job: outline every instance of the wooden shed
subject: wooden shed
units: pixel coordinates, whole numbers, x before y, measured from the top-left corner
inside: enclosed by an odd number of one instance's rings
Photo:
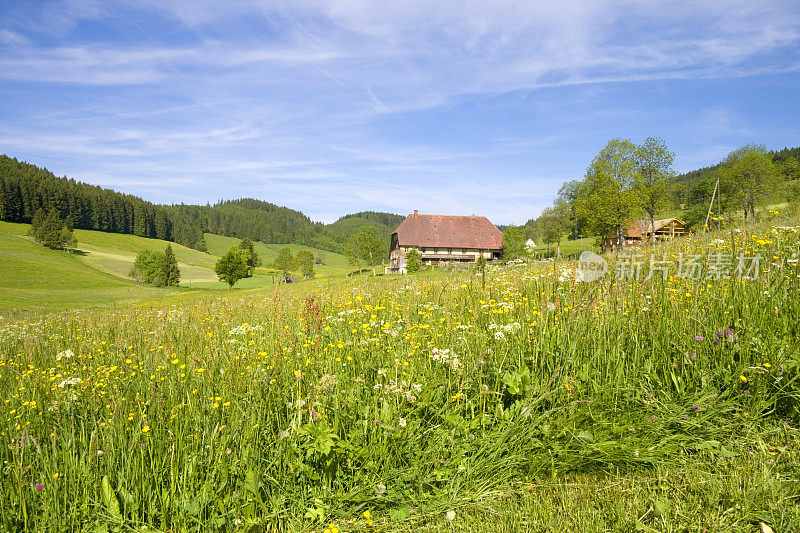
[[[624,237],[621,241],[616,231],[609,233],[604,240],[604,250],[609,251],[619,250],[624,247],[629,247],[638,246],[644,243],[650,242],[654,232],[656,242],[661,242],[690,234],[691,232],[681,220],[673,217],[654,221],[652,228],[648,220],[635,220],[630,222],[627,226],[624,233]]]

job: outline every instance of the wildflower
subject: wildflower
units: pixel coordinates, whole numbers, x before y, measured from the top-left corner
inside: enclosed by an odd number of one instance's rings
[[[145,425],[142,429],[142,432],[145,433],[149,432],[150,430],[150,429],[149,425]]]
[[[451,510],[446,513],[446,518],[447,520],[452,522],[455,519],[456,515],[455,511]]]
[[[59,361],[63,358],[69,359],[73,357],[75,355],[74,354],[71,349],[67,349],[67,350],[61,352],[57,354],[56,359],[58,361]]]
[[[399,426],[404,429],[407,425],[406,419],[404,418],[400,418],[399,422]]]
[[[54,473],[52,477],[54,478],[52,479],[57,479],[61,476],[60,475],[57,471],[56,473]]]
[[[695,405],[691,408],[695,411],[699,411],[701,409],[699,405]]]
[[[704,337],[701,335],[696,335],[695,338],[695,340],[699,342],[704,340]]]
[[[764,363],[763,366],[768,369],[771,368],[771,364],[769,363]]]
[[[376,494],[381,495],[385,494],[386,490],[386,486],[384,484],[380,483],[375,486]]]
[[[746,377],[744,375],[740,375],[739,378],[742,383],[746,383],[748,381]]]
[[[42,490],[44,488],[44,484],[40,482],[35,484],[34,487],[35,490],[38,491]]]

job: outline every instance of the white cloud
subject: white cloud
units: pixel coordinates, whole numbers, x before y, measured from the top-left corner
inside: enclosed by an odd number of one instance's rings
[[[502,222],[527,220],[554,193],[566,170],[585,167],[587,154],[570,150],[560,171],[541,158],[586,133],[588,123],[608,122],[598,136],[636,121],[641,108],[597,109],[592,88],[628,82],[741,78],[797,72],[800,61],[800,7],[794,2],[707,1],[493,2],[422,1],[388,2],[333,0],[323,4],[309,1],[113,1],[65,0],[17,8],[0,26],[0,79],[22,105],[0,124],[0,150],[75,161],[74,171],[111,183],[114,169],[118,169],[121,187],[141,183],[167,199],[191,177],[197,184],[191,194],[256,196],[261,191],[269,201],[300,201],[326,219],[332,210],[372,204],[403,212],[426,202],[452,211],[493,211]],[[721,139],[753,133],[745,118],[722,104],[683,121],[682,133],[694,143],[724,144]],[[483,100],[519,92],[507,107],[478,106]],[[562,102],[567,88],[583,88],[569,106]],[[45,96],[35,100],[21,89],[28,83]],[[132,32],[118,39],[107,37],[111,27]],[[527,98],[560,87],[558,97]],[[526,123],[515,118],[522,112],[530,114]]]

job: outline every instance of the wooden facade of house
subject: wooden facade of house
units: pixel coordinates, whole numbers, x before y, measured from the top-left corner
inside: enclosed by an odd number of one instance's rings
[[[691,232],[682,221],[677,218],[669,218],[654,221],[653,227],[650,226],[649,220],[635,220],[630,223],[625,230],[623,240],[621,240],[616,232],[611,232],[604,238],[604,250],[609,251],[613,251],[618,250],[624,247],[634,247],[651,242],[653,233],[655,233],[656,242],[661,242],[690,234]]]
[[[502,234],[486,217],[462,216],[423,215],[416,211],[411,214],[396,228],[391,237],[389,265],[386,270],[387,273],[406,273],[406,254],[412,249],[416,249],[420,254],[423,264],[433,265],[475,263],[482,254],[487,261],[500,259],[502,252]]]

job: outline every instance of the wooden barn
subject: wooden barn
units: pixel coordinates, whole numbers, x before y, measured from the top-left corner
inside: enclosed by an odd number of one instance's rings
[[[651,242],[652,234],[655,233],[656,242],[659,242],[690,234],[691,232],[682,221],[677,218],[668,218],[654,221],[653,227],[650,226],[649,220],[634,220],[626,227],[624,237],[624,244],[616,232],[611,232],[604,238],[604,251],[610,251],[620,250],[623,247],[634,247],[642,244]]]
[[[424,215],[414,211],[396,229],[391,236],[390,259],[386,273],[406,273],[406,254],[412,249],[416,249],[420,254],[423,263],[429,265],[475,263],[481,255],[488,261],[500,258],[502,253],[502,234],[486,217],[466,216]]]

